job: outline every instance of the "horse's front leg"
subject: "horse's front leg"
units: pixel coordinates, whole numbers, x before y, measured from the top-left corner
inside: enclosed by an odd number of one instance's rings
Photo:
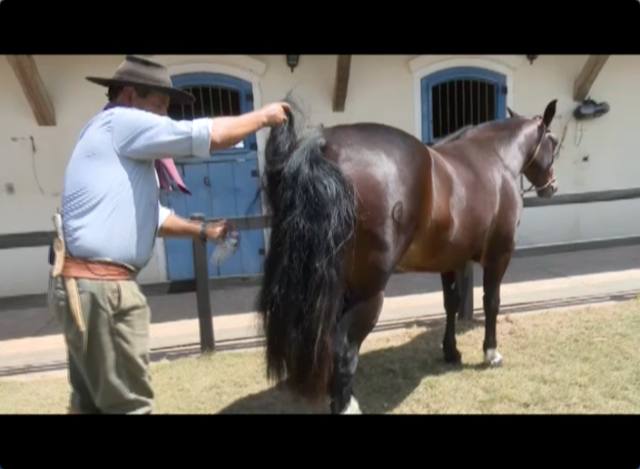
[[[511,259],[511,252],[499,256],[496,260],[487,262],[484,267],[483,286],[484,291],[483,302],[485,317],[485,336],[483,346],[485,364],[491,366],[500,366],[503,360],[502,356],[497,349],[496,326],[500,303],[500,287],[502,279]]]
[[[358,402],[353,394],[353,381],[358,363],[360,346],[375,325],[381,310],[384,296],[381,291],[367,300],[361,301],[349,307],[340,319],[337,326],[334,342],[335,350],[335,355],[333,379],[331,385],[331,413],[361,413]]]

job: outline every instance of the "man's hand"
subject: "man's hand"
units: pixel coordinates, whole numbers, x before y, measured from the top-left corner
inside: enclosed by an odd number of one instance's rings
[[[220,240],[226,238],[228,233],[234,230],[233,224],[225,220],[218,220],[220,221],[210,222],[206,224],[205,231],[206,235],[209,240]]]
[[[265,126],[276,126],[282,124],[287,121],[287,116],[286,111],[291,112],[291,109],[288,103],[282,102],[278,102],[276,103],[272,103],[265,106],[261,109],[265,119]]]
[[[184,236],[197,237],[201,236],[201,223],[197,221],[189,220],[183,218],[173,213],[172,212],[165,220],[159,231],[159,236],[170,237],[182,237]],[[234,230],[234,225],[226,220],[219,220],[214,222],[209,222],[205,224],[204,231],[205,236],[210,240],[223,240],[228,234]]]

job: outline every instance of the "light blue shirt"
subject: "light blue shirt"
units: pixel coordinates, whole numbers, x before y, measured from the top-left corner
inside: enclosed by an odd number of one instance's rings
[[[116,107],[98,113],[82,130],[65,172],[62,202],[63,229],[68,253],[74,257],[96,260],[108,260],[141,269],[150,261],[158,228],[171,213],[169,209],[160,206],[158,181],[153,160],[170,157],[195,156],[205,158],[209,157],[212,119],[204,118],[187,121],[179,121],[134,108]]]

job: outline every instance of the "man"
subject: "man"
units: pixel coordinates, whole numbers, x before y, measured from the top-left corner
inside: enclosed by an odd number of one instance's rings
[[[72,389],[70,411],[74,413],[151,413],[153,401],[148,365],[150,309],[135,280],[136,274],[149,262],[156,236],[200,236],[211,240],[224,239],[230,227],[226,221],[202,224],[181,218],[159,204],[159,179],[172,174],[179,179],[172,161],[166,157],[195,156],[208,159],[214,150],[232,146],[260,128],[281,124],[286,120],[287,103],[275,103],[253,112],[238,116],[175,121],[166,116],[170,102],[187,103],[194,101],[191,95],[173,87],[167,68],[144,58],[128,56],[112,78],[86,77],[92,82],[108,87],[109,105],[92,118],[82,131],[66,168],[62,201],[62,238],[57,241],[55,262],[49,290],[50,305],[63,326],[69,361],[69,378]]]

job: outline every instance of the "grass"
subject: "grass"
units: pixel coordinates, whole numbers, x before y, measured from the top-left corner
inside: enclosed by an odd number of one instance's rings
[[[443,331],[443,322],[403,330],[393,334],[368,338],[363,347],[355,388],[362,410],[367,413],[553,413],[640,413],[640,301],[635,300],[611,306],[500,317],[498,324],[499,349],[505,358],[502,368],[486,369],[482,365],[483,322],[459,323],[457,344],[464,358],[461,367],[443,363],[440,347]],[[156,393],[156,413],[253,413],[318,412],[264,379],[263,351],[243,351],[188,358],[152,365],[153,383]],[[65,413],[69,389],[65,378],[25,381],[0,381],[0,413]]]

